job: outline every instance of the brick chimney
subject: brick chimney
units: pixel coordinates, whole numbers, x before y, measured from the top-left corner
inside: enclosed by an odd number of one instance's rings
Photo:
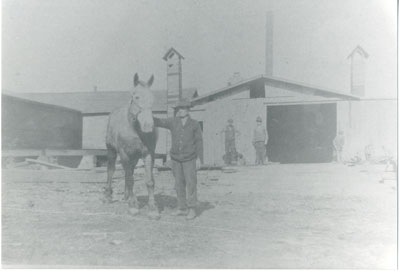
[[[350,78],[351,94],[359,96],[365,96],[365,78],[366,64],[366,60],[369,55],[362,47],[358,45],[350,54],[346,59],[350,59]]]
[[[182,99],[182,67],[181,60],[185,58],[172,47],[166,52],[163,58],[167,64],[167,111],[168,117],[174,116],[173,106],[178,100]]]
[[[265,75],[268,76],[273,76],[273,31],[274,15],[272,10],[270,10],[266,12],[266,24],[265,28],[266,34],[265,39],[266,37],[265,44]]]
[[[177,103],[177,101],[182,99],[182,66],[181,61],[185,58],[172,47],[165,53],[163,58],[167,64],[167,117],[175,117],[175,111],[173,106]],[[171,137],[169,132],[166,137],[167,160],[170,160],[169,153],[171,146]]]

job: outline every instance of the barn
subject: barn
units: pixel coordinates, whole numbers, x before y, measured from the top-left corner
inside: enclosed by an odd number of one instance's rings
[[[273,76],[270,58],[271,53],[267,50],[267,73],[243,80],[236,73],[226,87],[199,96],[196,88],[182,88],[182,61],[184,57],[173,48],[169,49],[163,57],[167,65],[167,90],[154,90],[155,100],[153,115],[161,117],[170,117],[174,115],[173,105],[180,99],[185,98],[191,100],[194,106],[191,111],[192,117],[200,122],[203,130],[205,163],[211,165],[222,165],[224,152],[224,136],[222,131],[225,127],[228,119],[233,118],[235,127],[240,133],[236,141],[237,151],[243,155],[247,163],[253,163],[255,153],[251,142],[256,116],[261,117],[269,135],[267,150],[268,157],[271,162],[288,163],[308,163],[331,162],[333,158],[333,140],[339,131],[345,132],[346,143],[343,152],[343,158],[349,160],[357,156],[364,160],[366,148],[378,155],[390,153],[394,158],[397,154],[397,128],[396,124],[397,108],[397,98],[374,98],[365,96],[364,71],[365,60],[369,55],[358,45],[349,56],[351,60],[351,90],[338,91]],[[18,95],[28,100],[71,109],[82,113],[82,126],[81,135],[76,136],[82,149],[105,150],[104,141],[108,116],[112,110],[125,104],[129,98],[129,91],[94,91],[90,92],[46,93],[24,93]],[[156,150],[156,154],[167,155],[170,147],[169,131],[159,128],[159,138]]]
[[[239,153],[243,154],[247,162],[253,162],[254,150],[251,140],[256,118],[260,116],[268,131],[269,137],[267,148],[270,161],[284,163],[321,162],[330,162],[332,158],[332,141],[337,131],[337,102],[358,100],[358,97],[320,88],[264,75],[242,81],[193,100],[194,108],[198,118],[203,122],[205,142],[205,159],[212,164],[221,164],[224,151],[224,135],[223,131],[228,119],[233,119],[235,127],[239,132],[236,146]]]
[[[2,94],[2,150],[29,149],[33,149],[38,150],[47,148],[56,149],[82,149],[82,116],[81,112],[73,109],[56,105],[42,103],[35,101],[14,97],[6,94]]]
[[[240,133],[236,141],[237,151],[245,156],[246,161],[253,164],[255,155],[251,141],[256,117],[260,115],[268,132],[269,138],[267,146],[268,157],[271,162],[288,163],[305,163],[332,162],[333,147],[332,142],[339,130],[343,130],[346,136],[345,158],[349,159],[359,152],[364,152],[364,147],[371,144],[379,148],[383,146],[395,153],[396,143],[396,127],[394,119],[397,109],[396,100],[388,99],[369,99],[350,94],[339,92],[265,75],[259,76],[242,81],[194,99],[192,102],[195,106],[192,113],[193,117],[203,122],[205,147],[205,160],[211,164],[222,164],[225,150],[223,129],[227,124],[227,119],[233,119],[235,127]]]
[[[130,91],[92,91],[90,92],[76,92],[58,93],[54,92],[42,93],[20,93],[12,95],[34,102],[58,107],[68,108],[75,112],[81,112],[82,124],[81,134],[75,138],[83,149],[98,150],[105,150],[105,139],[108,117],[113,110],[126,104],[130,99]],[[167,113],[167,90],[154,90],[155,101],[153,107],[153,115],[160,117],[166,117]],[[167,153],[166,142],[167,131],[161,130],[159,133],[159,138],[156,151],[157,154],[165,155]],[[182,92],[184,98],[191,99],[198,96],[196,88],[185,88]]]
[[[205,159],[207,163],[216,165],[223,164],[223,156],[225,151],[223,130],[227,124],[227,119],[233,119],[235,127],[240,133],[236,140],[237,151],[243,155],[247,163],[254,163],[255,152],[251,142],[256,116],[261,117],[269,135],[267,147],[267,154],[270,162],[289,163],[304,163],[331,162],[333,158],[333,140],[339,131],[345,132],[345,144],[342,157],[346,160],[360,159],[364,160],[371,156],[396,158],[397,154],[397,97],[373,97],[365,94],[379,91],[370,89],[365,83],[367,61],[369,54],[358,44],[347,57],[350,62],[350,89],[344,89],[340,91],[293,81],[286,78],[280,78],[274,75],[273,28],[273,12],[269,11],[266,15],[265,72],[260,75],[245,79],[240,78],[239,71],[235,74],[224,88],[209,92],[205,95],[192,100],[193,105],[192,116],[202,122],[205,147]]]

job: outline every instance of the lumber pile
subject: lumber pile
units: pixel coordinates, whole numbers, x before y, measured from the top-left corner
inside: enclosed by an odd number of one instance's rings
[[[43,161],[39,159],[30,159],[28,158],[24,160],[27,161],[25,162],[32,163],[42,165],[52,168],[61,169],[71,169],[73,168],[62,166],[57,164],[44,161]]]

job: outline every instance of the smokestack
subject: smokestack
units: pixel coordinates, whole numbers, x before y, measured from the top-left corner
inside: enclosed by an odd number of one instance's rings
[[[273,12],[274,11],[270,10],[266,12],[266,24],[265,28],[266,32],[265,51],[265,74],[268,76],[273,76],[273,24],[274,20],[273,16]]]
[[[181,54],[171,47],[166,53],[163,58],[167,64],[167,92],[168,110],[179,100],[182,98],[182,65],[181,61],[185,58]]]
[[[350,58],[351,63],[349,64],[351,65],[350,72],[350,76],[351,94],[359,96],[364,96],[365,94],[365,80],[366,60],[369,56],[368,54],[361,46],[357,46],[350,54],[347,58],[348,59]]]
[[[166,62],[167,66],[167,117],[174,117],[175,115],[174,105],[178,102],[177,101],[182,99],[182,63],[181,63],[184,58],[181,54],[172,47],[165,53],[163,58]],[[168,151],[171,147],[171,138],[169,133],[166,137],[167,160],[170,160],[169,151]]]

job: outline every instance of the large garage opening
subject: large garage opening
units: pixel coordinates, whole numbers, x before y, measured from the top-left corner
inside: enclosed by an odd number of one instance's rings
[[[336,134],[336,103],[330,103],[326,104],[290,105],[277,105],[267,107],[267,126],[269,138],[267,146],[267,153],[268,157],[271,162],[289,163],[318,163],[331,162],[333,155],[333,147],[332,142]]]

